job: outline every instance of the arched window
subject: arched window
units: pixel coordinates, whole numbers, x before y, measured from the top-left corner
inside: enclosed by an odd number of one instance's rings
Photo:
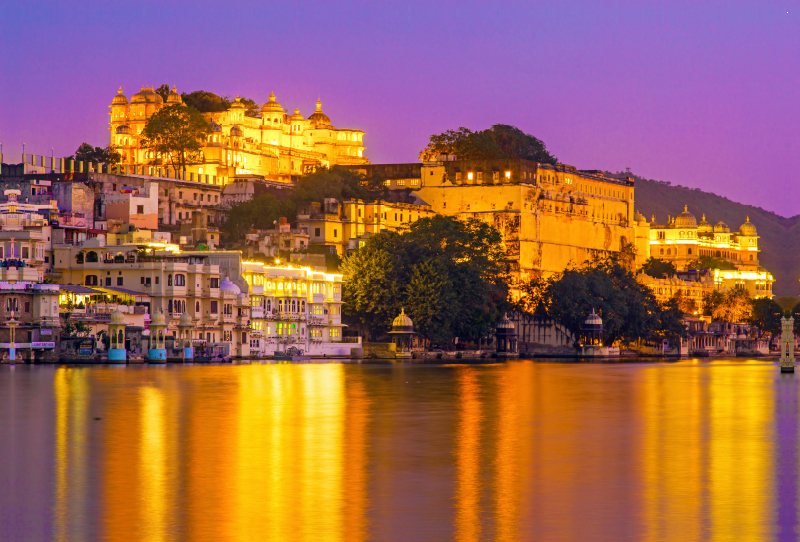
[[[168,277],[167,285],[170,286],[174,285],[173,284],[173,279],[172,274],[169,274]]]
[[[97,263],[99,260],[97,252],[93,251],[89,251],[87,255],[86,261],[89,263]]]
[[[752,255],[753,254],[749,255],[749,260],[752,261],[754,260],[754,256]]]
[[[195,312],[198,313],[200,312],[200,305],[199,301],[196,301],[196,305]]]
[[[176,274],[175,277],[175,285],[178,286],[185,286],[185,275],[180,274]]]
[[[124,343],[123,331],[119,329],[118,334],[118,343],[120,344]]]
[[[83,252],[79,252],[76,257],[76,263],[79,264],[83,264],[84,262],[84,254]]]
[[[660,255],[664,255],[664,250],[662,247],[660,250]]]

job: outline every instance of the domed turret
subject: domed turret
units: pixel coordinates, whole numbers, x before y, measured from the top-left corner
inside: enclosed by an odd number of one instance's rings
[[[329,126],[331,123],[329,117],[323,113],[322,108],[321,101],[319,98],[316,104],[316,111],[310,116],[308,120],[314,122],[316,127]]]
[[[142,90],[138,93],[132,96],[131,101],[132,104],[144,104],[148,103],[159,104],[163,104],[163,99],[150,87],[142,87]]]
[[[125,135],[130,134],[130,127],[127,125],[123,124],[123,125],[118,126],[115,131],[117,135]]]
[[[706,217],[703,213],[701,222],[698,225],[698,232],[701,233],[709,233],[713,232],[713,227],[710,223],[706,221]]]
[[[645,217],[638,211],[636,211],[634,218],[635,221],[639,223],[646,223],[647,221],[646,217]]]
[[[238,126],[233,126],[230,131],[230,135],[234,137],[242,137],[243,133],[240,127]]]
[[[221,132],[222,130],[222,126],[213,121],[212,120],[209,124],[211,132]]]
[[[749,221],[749,216],[747,216],[745,224],[742,224],[739,230],[740,234],[744,236],[753,236],[753,237],[757,236],[757,230],[755,226]]]
[[[602,328],[603,323],[601,317],[595,313],[594,308],[591,313],[587,318],[584,323],[584,329]]]
[[[159,311],[152,315],[151,326],[166,326],[166,321],[163,313],[159,308]]]
[[[674,221],[674,226],[677,228],[692,228],[697,227],[697,222],[695,216],[688,212],[688,206],[685,205],[684,210]]]
[[[127,105],[128,103],[126,96],[124,96],[122,87],[120,85],[118,92],[118,93],[112,100],[112,105]]]
[[[269,101],[263,104],[260,111],[264,112],[283,113],[283,109],[281,105],[277,102],[274,93],[271,93],[269,97]]]
[[[188,313],[183,313],[180,318],[179,321],[179,325],[182,326],[189,326],[193,325],[193,320],[190,314]]]
[[[392,331],[397,332],[413,332],[413,323],[411,319],[404,313],[404,308],[401,308],[401,312],[399,316],[394,319],[392,326]]]
[[[713,231],[716,233],[727,233],[730,231],[728,226],[722,221],[720,221],[714,226]]]
[[[113,324],[120,324],[124,323],[124,314],[118,310],[114,310],[110,315],[110,322]]]
[[[230,109],[245,109],[245,105],[241,102],[239,95],[237,95],[234,101],[231,105]]]
[[[304,120],[304,117],[300,114],[299,109],[295,109],[294,113],[291,117],[292,122],[293,121],[300,121]]]
[[[168,96],[166,104],[171,105],[178,105],[183,103],[181,95],[177,93],[175,85],[173,86],[171,92]]]
[[[241,293],[241,289],[236,285],[230,281],[230,279],[226,276],[220,283],[220,292],[225,293],[237,295]]]

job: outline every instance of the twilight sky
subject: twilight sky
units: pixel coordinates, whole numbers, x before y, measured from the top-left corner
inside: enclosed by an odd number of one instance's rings
[[[800,213],[800,193],[794,189],[800,158],[800,1],[720,2],[547,1],[543,2],[336,2],[72,1],[0,0],[0,135],[6,162],[17,162],[24,141],[28,153],[68,155],[83,141],[104,146],[108,143],[108,105],[121,84],[129,99],[143,85],[176,84],[180,92],[201,89],[228,95],[242,94],[263,103],[273,90],[282,106],[309,115],[318,96],[334,125],[365,129],[367,155],[373,163],[416,161],[430,134],[461,126],[482,130],[494,123],[510,123],[542,139],[562,162],[586,169],[621,170],[629,166],[636,174],[711,191],[788,216]]]

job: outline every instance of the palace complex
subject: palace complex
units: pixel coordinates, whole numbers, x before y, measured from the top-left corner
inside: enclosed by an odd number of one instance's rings
[[[364,154],[363,130],[337,128],[323,111],[321,101],[317,101],[315,111],[306,119],[297,108],[291,113],[278,103],[274,94],[270,94],[269,99],[254,116],[249,116],[238,95],[228,111],[203,113],[212,128],[201,151],[201,163],[189,165],[186,174],[224,185],[236,175],[256,175],[268,180],[287,183],[293,176],[298,176],[319,166],[349,165],[370,163]],[[164,169],[163,176],[176,177],[175,172],[171,172],[145,149],[140,146],[141,134],[150,117],[165,106],[183,104],[182,99],[174,87],[166,102],[150,87],[144,87],[128,101],[121,88],[110,104],[110,142],[122,154],[122,167],[152,167],[151,176],[158,167]]]

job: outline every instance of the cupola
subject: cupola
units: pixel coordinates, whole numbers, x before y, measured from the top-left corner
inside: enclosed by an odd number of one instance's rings
[[[128,105],[128,101],[126,97],[123,93],[123,89],[120,85],[118,92],[118,93],[112,100],[112,106],[115,105]]]

